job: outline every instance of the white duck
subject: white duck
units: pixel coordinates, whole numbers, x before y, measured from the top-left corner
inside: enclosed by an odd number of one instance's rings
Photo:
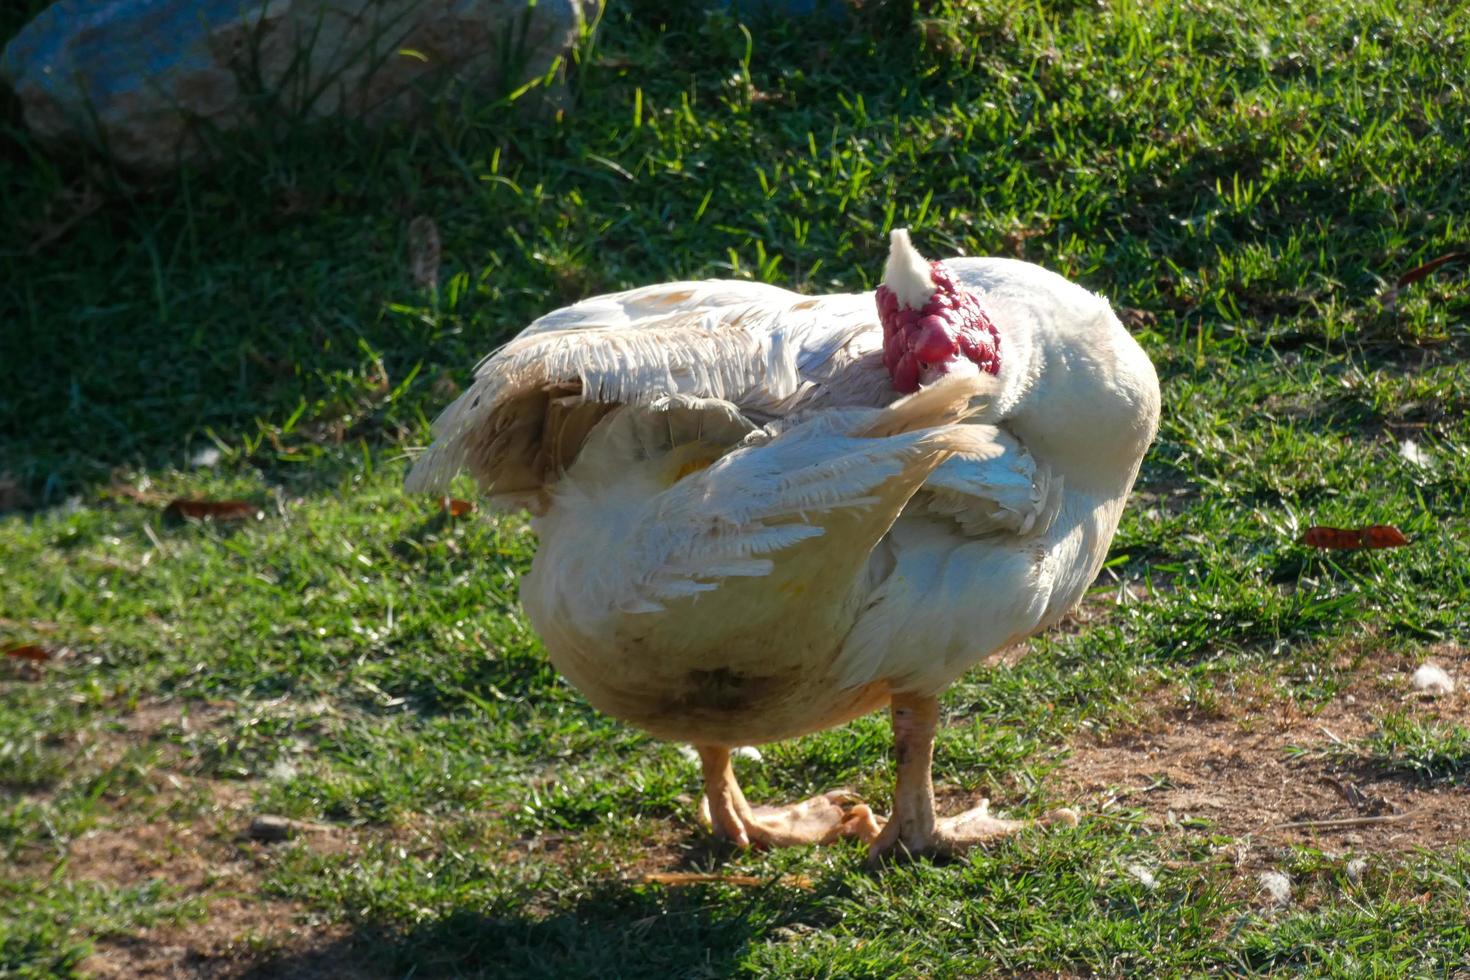
[[[948,855],[1023,825],[990,816],[985,805],[949,819],[936,817],[930,771],[940,692],[969,668],[1055,622],[1080,599],[1100,567],[1159,417],[1160,396],[1154,368],[1103,299],[1035,265],[1004,259],[922,260],[904,231],[894,231],[884,282],[875,293],[807,297],[767,285],[729,281],[675,282],[587,300],[541,317],[479,366],[473,385],[435,421],[435,441],[408,474],[409,490],[433,492],[466,467],[496,503],[530,507],[541,545],[520,594],[554,664],[596,707],[665,738],[694,744],[704,772],[703,814],[715,832],[739,844],[794,845],[858,836],[876,859],[895,853]],[[837,725],[888,704],[895,734],[898,775],[893,813],[886,823],[838,792],[781,808],[749,806],[729,766],[731,746],[784,739]]]

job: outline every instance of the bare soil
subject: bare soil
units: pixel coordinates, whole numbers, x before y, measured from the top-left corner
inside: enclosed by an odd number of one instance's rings
[[[62,874],[69,880],[135,887],[157,879],[167,886],[167,902],[192,905],[182,920],[94,937],[94,951],[79,967],[85,976],[103,978],[215,978],[285,976],[274,964],[290,962],[289,976],[305,979],[379,977],[350,952],[346,927],[316,921],[301,904],[265,896],[261,885],[279,847],[300,846],[336,850],[357,846],[348,829],[313,826],[293,844],[272,844],[251,840],[247,832],[255,812],[251,782],[193,777],[181,759],[178,763],[149,772],[146,785],[107,795],[101,825],[66,843]],[[225,706],[194,707],[186,721],[177,703],[143,704],[110,727],[78,734],[91,761],[117,762],[130,747],[146,743],[172,727],[206,725]],[[14,870],[38,877],[50,874],[59,855],[49,851],[22,856]]]
[[[1060,773],[1059,795],[1075,800],[1082,810],[1105,813],[1125,808],[1144,810],[1148,824],[1161,828],[1186,826],[1273,845],[1304,844],[1330,851],[1398,853],[1455,846],[1470,837],[1470,793],[1462,786],[1428,783],[1413,776],[1391,773],[1345,750],[1345,744],[1374,734],[1377,717],[1390,710],[1462,723],[1470,714],[1470,651],[1446,645],[1429,657],[1459,681],[1453,694],[1432,698],[1413,691],[1409,679],[1419,661],[1406,658],[1375,662],[1332,700],[1310,711],[1289,700],[1249,691],[1222,692],[1206,706],[1190,703],[1178,689],[1162,688],[1150,694],[1142,723],[1123,731],[1079,737]]]

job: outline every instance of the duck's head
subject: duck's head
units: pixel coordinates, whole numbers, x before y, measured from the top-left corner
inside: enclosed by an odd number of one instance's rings
[[[942,262],[929,262],[913,247],[906,229],[893,230],[883,283],[875,293],[884,336],[884,361],[896,390],[907,393],[946,374],[982,372],[997,374],[1000,368],[1000,336],[973,294],[957,284]]]

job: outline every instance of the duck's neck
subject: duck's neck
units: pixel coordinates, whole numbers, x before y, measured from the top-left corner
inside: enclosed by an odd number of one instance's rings
[[[1110,313],[1105,313],[1085,332],[1069,326],[1066,336],[1039,323],[1039,329],[1002,331],[1002,395],[996,400],[997,420],[1003,420],[1034,456],[1064,478],[1067,486],[1105,498],[1125,495],[1135,479],[1141,459],[1156,433],[1159,404],[1157,380],[1150,360]]]

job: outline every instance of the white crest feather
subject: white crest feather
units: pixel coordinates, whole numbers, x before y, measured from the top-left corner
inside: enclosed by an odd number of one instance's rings
[[[930,264],[912,245],[907,229],[894,229],[890,237],[890,251],[884,273],[884,283],[897,297],[902,307],[910,309],[921,309],[935,293],[935,286],[930,271]]]

